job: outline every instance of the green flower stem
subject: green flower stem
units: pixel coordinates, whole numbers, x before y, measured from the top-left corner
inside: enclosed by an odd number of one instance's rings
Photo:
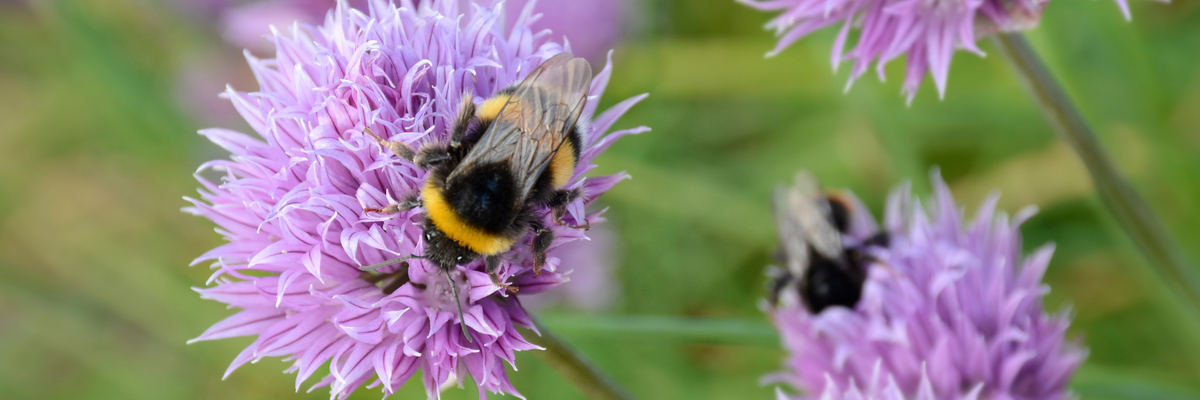
[[[1200,320],[1200,276],[1155,216],[1148,205],[1119,173],[1094,132],[1023,35],[1019,33],[994,35],[994,40],[1026,84],[1061,137],[1073,147],[1087,168],[1103,202],[1119,223],[1149,260],[1159,275],[1185,304],[1191,316]]]
[[[544,351],[533,351],[541,360],[573,383],[587,397],[594,400],[634,400],[635,398],[618,385],[610,378],[594,366],[581,354],[562,339],[557,336],[537,319],[531,315],[533,323],[540,334],[524,328],[520,328],[522,336],[533,344],[543,347]]]

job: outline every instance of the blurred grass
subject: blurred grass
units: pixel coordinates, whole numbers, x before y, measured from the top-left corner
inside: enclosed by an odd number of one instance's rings
[[[599,173],[627,170],[634,176],[604,197],[625,252],[619,273],[625,294],[611,315],[732,318],[764,323],[755,307],[774,240],[766,199],[771,188],[800,168],[812,169],[828,185],[851,188],[878,214],[890,186],[912,178],[919,192],[928,190],[927,168],[938,165],[969,213],[992,189],[1003,191],[1002,208],[1012,212],[1030,203],[1043,209],[1024,229],[1027,249],[1053,240],[1059,247],[1046,279],[1053,289],[1046,306],[1054,311],[1068,305],[1077,318],[1072,328],[1092,351],[1074,386],[1085,398],[1194,398],[1200,384],[1200,333],[1183,321],[1098,202],[1082,167],[1054,134],[1001,57],[957,54],[945,102],[927,84],[911,107],[898,95],[903,65],[890,65],[885,84],[867,76],[843,95],[847,68],[831,74],[828,58],[833,32],[819,32],[772,59],[761,58],[774,41],[760,26],[769,17],[725,1],[656,0],[637,4],[644,28],[618,49],[615,74],[604,101],[609,104],[646,91],[652,95],[620,121],[619,127],[650,125],[655,131],[622,140],[600,159]],[[225,46],[204,16],[178,13],[177,5],[135,0],[62,0],[0,5],[0,327],[0,397],[22,399],[197,399],[326,398],[326,389],[293,395],[293,379],[275,359],[244,367],[223,382],[219,376],[249,338],[183,345],[231,311],[199,299],[188,287],[203,285],[209,271],[185,265],[221,241],[208,222],[177,212],[196,185],[190,174],[202,161],[226,156],[193,132],[212,123],[241,129],[227,107],[203,108],[229,82],[242,89],[254,88],[238,51]],[[1042,26],[1029,35],[1135,183],[1195,261],[1200,259],[1200,20],[1200,1],[1134,2],[1134,21],[1126,24],[1110,1],[1058,1],[1050,5]],[[545,319],[633,393],[645,399],[771,398],[773,389],[757,385],[760,376],[779,367],[782,351],[759,338],[740,345],[698,335],[657,336],[643,325],[623,328],[614,316],[594,320],[559,309]],[[529,398],[578,398],[578,393],[529,355],[521,354],[513,384]],[[420,385],[410,384],[394,399],[422,398]],[[446,399],[474,398],[475,390],[446,392]],[[213,71],[231,71],[212,83],[198,78]],[[570,329],[599,321],[613,329]],[[379,398],[375,390],[359,390],[355,399]]]

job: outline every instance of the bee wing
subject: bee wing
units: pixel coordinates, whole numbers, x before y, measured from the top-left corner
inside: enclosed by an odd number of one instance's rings
[[[569,53],[560,53],[544,62],[524,79],[500,111],[492,124],[451,175],[450,180],[460,171],[466,171],[475,166],[498,162],[509,162],[515,177],[515,183],[521,190],[522,197],[527,197],[537,180],[566,140],[568,130],[577,123],[586,102],[592,79],[591,66],[583,59],[574,57]]]
[[[803,276],[805,270],[809,264],[808,246],[806,236],[801,225],[794,216],[793,197],[793,191],[780,185],[775,191],[773,197],[773,205],[778,236],[782,249],[783,256],[788,272],[794,276]]]
[[[780,239],[788,259],[789,269],[798,276],[802,276],[810,261],[808,251],[809,246],[823,257],[830,259],[839,259],[842,252],[842,242],[841,235],[832,224],[831,211],[828,203],[825,199],[815,178],[806,172],[802,171],[796,175],[794,186],[787,188],[781,187],[776,190],[774,197],[774,206]]]

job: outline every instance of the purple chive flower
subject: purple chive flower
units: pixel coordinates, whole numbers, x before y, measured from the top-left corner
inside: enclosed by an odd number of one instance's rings
[[[853,60],[853,68],[846,89],[874,63],[880,80],[884,80],[884,67],[890,61],[906,54],[906,73],[902,92],[911,103],[927,71],[932,75],[941,99],[944,95],[952,54],[960,48],[979,55],[984,53],[975,45],[978,39],[997,32],[1027,30],[1036,25],[1048,0],[737,0],[754,8],[766,11],[785,10],[766,25],[766,29],[773,29],[780,38],[776,48],[767,54],[772,56],[814,31],[833,25],[841,25],[833,47],[832,63],[835,70],[841,62]],[[849,52],[844,51],[852,28],[858,29],[857,42]],[[1126,18],[1130,18],[1127,0],[1115,0]]]
[[[206,129],[200,133],[232,153],[232,159],[207,162],[199,170],[221,173],[220,184],[200,176],[201,198],[184,210],[211,219],[228,241],[195,261],[213,260],[212,287],[195,289],[203,296],[240,310],[192,341],[256,335],[256,340],[235,358],[225,375],[245,363],[268,357],[284,357],[297,377],[297,388],[328,361],[330,370],[313,387],[330,386],[333,397],[344,398],[365,383],[390,395],[419,370],[431,399],[446,382],[463,382],[469,373],[481,391],[519,395],[506,378],[505,362],[513,364],[515,351],[537,349],[517,332],[515,326],[533,327],[518,295],[505,294],[492,284],[480,260],[458,268],[460,298],[453,297],[443,274],[424,260],[411,260],[406,271],[395,271],[399,286],[388,293],[357,268],[411,253],[422,247],[422,208],[391,215],[365,215],[363,209],[393,204],[422,185],[425,172],[391,154],[362,130],[368,127],[380,136],[414,145],[446,139],[464,92],[478,102],[520,79],[541,62],[564,49],[528,28],[529,14],[521,14],[509,34],[499,24],[503,11],[448,0],[423,2],[418,8],[407,0],[394,5],[375,0],[364,13],[340,2],[320,27],[294,25],[288,33],[275,33],[276,59],[247,58],[261,86],[258,92],[225,91],[229,99],[254,130],[253,136],[224,129]],[[557,237],[551,248],[586,237],[583,230],[569,227],[585,221],[600,222],[599,212],[586,215],[584,207],[628,175],[584,177],[594,158],[620,137],[649,130],[644,127],[608,132],[615,120],[646,95],[630,98],[597,115],[595,110],[611,74],[611,61],[595,76],[583,117],[590,120],[573,185],[585,194],[568,208],[565,227],[543,219]],[[501,277],[520,289],[520,296],[545,291],[563,282],[568,271],[552,256],[540,276],[534,276],[530,246],[519,244],[502,256]],[[462,335],[454,302],[461,302],[474,343]]]
[[[1077,343],[1064,341],[1069,319],[1064,312],[1055,317],[1042,311],[1041,297],[1050,290],[1041,281],[1054,247],[1048,244],[1022,259],[1019,225],[1035,213],[1032,207],[1021,211],[1011,220],[994,214],[998,195],[985,201],[970,224],[964,227],[964,216],[936,171],[932,177],[936,194],[928,213],[912,198],[907,184],[892,192],[887,205],[884,228],[891,239],[887,247],[871,246],[867,252],[877,260],[871,264],[861,300],[853,310],[837,305],[814,316],[794,299],[769,312],[790,354],[785,370],[766,377],[765,382],[787,384],[804,392],[806,396],[789,396],[778,390],[778,399],[979,400],[1050,400],[1070,397],[1065,388],[1068,380],[1087,355]],[[848,246],[863,241],[876,230],[872,217],[860,204],[850,211],[853,225],[845,240]]]

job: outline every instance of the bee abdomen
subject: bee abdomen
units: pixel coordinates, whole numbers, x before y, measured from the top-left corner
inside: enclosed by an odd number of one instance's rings
[[[578,125],[571,128],[567,133],[566,138],[552,160],[547,172],[551,177],[551,183],[555,189],[560,189],[566,186],[573,175],[577,165],[581,150],[581,133]]]

